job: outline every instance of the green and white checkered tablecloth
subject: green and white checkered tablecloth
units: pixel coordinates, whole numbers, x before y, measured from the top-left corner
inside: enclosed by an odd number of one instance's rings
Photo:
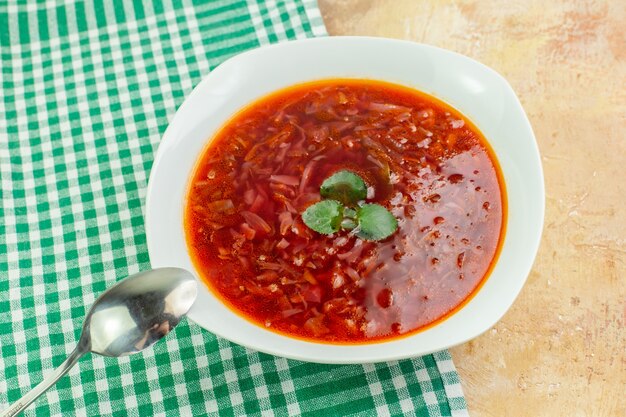
[[[283,40],[326,35],[315,0],[222,0],[206,1],[38,0],[0,6],[0,409],[17,399],[40,381],[44,374],[62,362],[75,344],[86,309],[103,290],[125,275],[150,268],[142,214],[148,175],[162,133],[178,107],[204,75],[227,58],[244,50]],[[202,415],[321,416],[376,415],[461,416],[468,415],[457,373],[447,352],[386,364],[338,366],[303,363],[261,354],[219,339],[192,323],[183,322],[167,338],[143,354],[118,359],[93,356],[86,358],[27,411],[26,415],[49,416],[181,416]]]

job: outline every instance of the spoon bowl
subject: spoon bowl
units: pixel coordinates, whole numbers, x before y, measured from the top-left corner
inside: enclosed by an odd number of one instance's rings
[[[197,295],[196,279],[187,271],[177,268],[162,268],[136,274],[120,282],[103,293],[95,302],[85,320],[81,340],[88,345],[91,352],[110,357],[117,357],[136,353],[148,347],[169,333],[185,315],[190,308]]]

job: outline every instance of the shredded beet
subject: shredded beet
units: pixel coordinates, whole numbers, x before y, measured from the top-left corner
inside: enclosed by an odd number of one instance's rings
[[[282,184],[290,186],[298,186],[300,182],[299,178],[295,176],[287,175],[271,175],[270,177],[270,181],[276,182]]]
[[[252,212],[246,211],[241,211],[241,214],[248,223],[250,227],[258,232],[263,233],[268,233],[272,230],[270,225],[262,218],[258,215]]]

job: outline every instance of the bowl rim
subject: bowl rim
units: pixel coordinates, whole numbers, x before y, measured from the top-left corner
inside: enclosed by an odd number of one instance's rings
[[[498,322],[514,303],[529,275],[540,244],[545,212],[545,198],[544,179],[538,145],[527,116],[509,83],[494,70],[464,55],[434,46],[401,40],[360,36],[339,36],[298,40],[269,45],[246,51],[230,58],[211,71],[193,90],[178,109],[164,133],[156,153],[150,174],[146,195],[145,228],[147,245],[152,266],[176,266],[155,258],[163,251],[155,237],[155,201],[158,197],[157,173],[161,170],[173,142],[182,137],[180,126],[188,110],[209,85],[238,66],[262,59],[265,55],[295,52],[294,48],[327,48],[337,44],[340,49],[360,46],[381,48],[390,47],[405,48],[409,51],[442,54],[452,59],[473,66],[497,81],[506,91],[522,126],[526,129],[525,134],[531,157],[534,161],[536,195],[541,197],[535,203],[534,230],[528,231],[530,235],[526,247],[524,267],[514,273],[520,277],[513,288],[507,288],[508,305],[498,311],[497,316],[485,320],[479,331],[475,331],[470,335],[450,339],[424,349],[414,346],[415,350],[399,349],[381,353],[379,348],[375,354],[367,353],[367,347],[390,345],[416,338],[430,331],[430,328],[405,337],[364,344],[332,344],[298,339],[266,330],[257,325],[252,325],[264,333],[271,333],[286,343],[262,343],[235,337],[227,331],[208,325],[204,318],[192,310],[188,318],[202,327],[219,336],[244,346],[277,356],[312,362],[344,364],[351,363],[368,363],[402,359],[427,354],[466,342],[482,334]],[[296,348],[285,349],[285,344],[318,346],[318,348],[303,354]],[[449,104],[470,120],[475,121],[467,113],[434,92],[424,91]],[[204,146],[208,146],[216,131],[206,132]],[[399,83],[395,79],[359,76],[353,78],[375,78],[385,82]],[[511,218],[507,215],[507,220],[504,247],[509,231]],[[218,129],[235,113],[219,120]],[[207,292],[211,293],[195,271],[191,269]],[[253,102],[274,90],[260,96],[247,99],[246,103]],[[504,170],[501,156],[494,147],[494,152]],[[185,176],[187,180],[194,167],[195,161]],[[450,317],[457,315],[468,306],[464,306]],[[247,322],[245,318],[231,311],[233,315]],[[337,352],[336,356],[328,355],[328,350]],[[495,265],[502,261],[501,254]],[[311,80],[301,79],[302,84]],[[486,283],[493,277],[493,270]],[[335,78],[350,78],[342,75]],[[479,289],[474,298],[484,289]],[[197,161],[198,153],[192,160]],[[182,195],[186,196],[186,186]],[[511,208],[510,198],[507,207]],[[508,183],[504,181],[508,192]],[[440,327],[440,322],[433,327]],[[488,134],[484,135],[489,142]]]

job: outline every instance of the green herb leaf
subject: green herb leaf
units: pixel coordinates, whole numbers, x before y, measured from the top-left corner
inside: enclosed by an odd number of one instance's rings
[[[360,200],[364,200],[367,196],[367,186],[361,177],[350,171],[344,170],[337,172],[325,180],[322,184],[320,189],[320,193],[322,197],[334,199],[339,201],[347,205],[353,205]]]
[[[383,206],[376,204],[365,204],[357,210],[357,217],[359,224],[356,235],[362,239],[373,241],[382,240],[390,236],[397,230],[398,226],[396,218]]]
[[[324,200],[308,207],[302,214],[302,218],[304,222],[308,227],[317,232],[323,234],[331,234],[339,230],[343,215],[343,206],[338,201],[332,200]]]

